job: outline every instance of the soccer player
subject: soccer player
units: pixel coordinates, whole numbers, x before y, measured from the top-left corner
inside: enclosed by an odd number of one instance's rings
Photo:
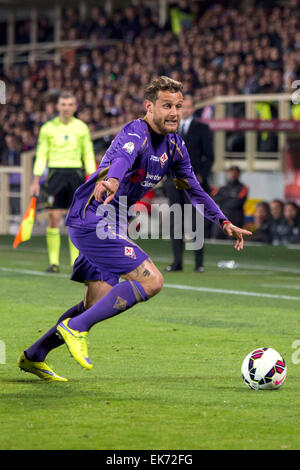
[[[58,116],[44,124],[40,130],[36,154],[36,158],[33,169],[33,181],[30,189],[31,195],[40,193],[40,178],[47,165],[49,170],[46,188],[48,197],[48,224],[46,236],[49,261],[48,272],[59,272],[60,244],[60,227],[63,211],[69,208],[75,191],[84,181],[85,177],[83,167],[87,176],[95,172],[96,166],[93,146],[88,127],[84,122],[73,116],[76,111],[76,98],[70,91],[64,91],[60,94],[57,105]],[[78,250],[69,239],[70,255],[70,261],[71,267],[78,255]]]
[[[192,203],[204,205],[204,214],[208,219],[222,227],[225,233],[236,238],[234,248],[240,251],[243,247],[243,236],[252,233],[231,224],[210,197],[201,187],[192,169],[189,156],[182,139],[176,133],[180,120],[183,101],[182,84],[170,78],[162,76],[152,80],[145,91],[145,102],[146,114],[144,118],[135,120],[124,126],[107,151],[97,171],[75,193],[66,221],[69,231],[69,236],[80,253],[74,265],[71,279],[85,283],[85,291],[84,300],[78,305],[71,307],[45,335],[20,355],[19,368],[49,380],[65,380],[48,367],[45,361],[47,354],[53,349],[65,342],[71,354],[84,369],[91,369],[92,365],[88,355],[86,339],[89,331],[94,325],[129,309],[137,303],[146,301],[160,292],[163,286],[163,276],[149,257],[138,245],[128,238],[120,220],[114,228],[107,220],[107,213],[114,212],[121,217],[120,200],[121,196],[127,196],[127,205],[131,206],[142,198],[154,181],[156,183],[168,173],[172,174],[178,187],[185,189]],[[107,237],[100,236],[106,229]],[[121,276],[124,282],[118,282]]]

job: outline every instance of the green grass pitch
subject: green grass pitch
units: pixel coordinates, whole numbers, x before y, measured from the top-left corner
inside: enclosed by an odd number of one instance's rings
[[[235,252],[232,245],[206,244],[205,249],[205,274],[193,273],[193,253],[186,252],[184,273],[165,273],[165,286],[158,296],[94,327],[89,334],[89,352],[94,368],[89,372],[82,369],[70,356],[65,345],[48,355],[48,363],[59,374],[69,378],[68,383],[46,383],[31,375],[22,373],[16,365],[19,354],[45,332],[65,310],[82,299],[83,287],[69,280],[67,239],[62,241],[61,274],[41,275],[47,266],[46,237],[36,237],[12,250],[12,237],[3,235],[0,239],[0,309],[1,313],[0,398],[0,449],[105,449],[173,450],[220,449],[300,449],[300,314],[300,251],[281,247],[246,246],[242,253]],[[242,382],[240,370],[244,355],[259,346],[273,347],[283,355],[289,367],[285,384],[277,391],[251,391]],[[149,240],[140,243],[162,271],[171,259],[170,242]],[[240,266],[232,270],[217,268],[217,261],[234,259]]]

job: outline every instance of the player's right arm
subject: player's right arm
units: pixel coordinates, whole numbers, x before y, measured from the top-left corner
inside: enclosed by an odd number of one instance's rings
[[[138,153],[145,144],[145,140],[140,131],[135,129],[135,120],[124,127],[115,138],[106,153],[104,158],[108,161],[109,169],[105,180],[98,183],[95,188],[94,195],[95,198],[99,203],[102,199],[105,192],[106,194],[105,204],[109,203],[114,197],[126,173],[133,165]]]
[[[40,183],[39,185],[40,178],[44,171],[46,167],[48,158],[49,150],[49,142],[47,130],[47,124],[45,124],[41,127],[39,135],[36,153],[36,157],[33,169],[33,180],[30,188],[30,192],[31,196],[36,195],[38,196],[40,191]]]

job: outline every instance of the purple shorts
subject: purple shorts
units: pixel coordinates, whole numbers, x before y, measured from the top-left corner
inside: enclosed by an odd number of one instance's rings
[[[78,282],[102,280],[113,286],[119,282],[120,275],[129,273],[135,269],[149,257],[138,245],[128,238],[118,235],[112,239],[99,239],[95,229],[86,229],[69,227],[69,236],[72,242],[79,251],[79,255],[74,264],[71,279]]]

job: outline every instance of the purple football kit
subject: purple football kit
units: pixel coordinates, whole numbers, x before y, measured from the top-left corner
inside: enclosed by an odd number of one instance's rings
[[[215,203],[201,187],[194,174],[184,142],[177,134],[160,135],[154,132],[143,118],[127,123],[116,137],[104,156],[98,169],[75,193],[65,222],[69,229],[69,235],[73,243],[79,250],[80,254],[74,264],[71,279],[80,282],[102,280],[112,286],[108,293],[86,310],[83,302],[72,307],[62,315],[49,331],[24,352],[27,359],[40,362],[44,361],[48,353],[64,343],[64,339],[56,334],[59,327],[74,337],[74,332],[88,332],[92,326],[99,322],[119,314],[139,302],[147,301],[149,297],[141,283],[135,280],[126,280],[119,283],[120,275],[129,273],[142,264],[149,257],[138,245],[128,238],[126,229],[128,220],[127,210],[143,197],[148,190],[155,185],[167,174],[173,176],[177,188],[186,190],[191,201],[195,206],[199,204],[204,206],[204,216],[214,223],[221,224],[226,218]],[[116,177],[119,181],[119,188],[110,204],[104,205],[105,195],[99,203],[93,196],[97,182]],[[115,216],[115,225],[111,224],[109,214],[112,208]],[[87,368],[91,366],[87,356],[84,360]],[[125,218],[123,199],[127,197]],[[107,236],[101,236],[106,232]]]
[[[122,197],[127,196],[127,208],[131,207],[138,201],[168,173],[172,176],[178,189],[184,189],[193,205],[200,204],[204,205],[204,216],[214,223],[220,224],[226,217],[211,198],[201,187],[193,171],[184,141],[176,133],[165,135],[156,134],[144,119],[137,119],[125,125],[115,138],[104,156],[98,169],[75,193],[66,220],[66,224],[69,228],[69,235],[73,243],[79,250],[80,254],[74,264],[71,280],[80,282],[96,280],[106,281],[111,285],[118,284],[120,274],[128,273],[137,268],[148,256],[138,245],[128,238],[124,229],[124,216],[117,226],[112,228],[105,217],[105,210],[108,206],[98,207],[104,203],[105,195],[101,202],[96,201],[93,195],[96,184],[100,181],[115,178],[119,179],[119,188],[110,204],[114,207],[115,215],[121,219]],[[97,236],[97,229],[103,220],[103,231],[107,231],[107,238]]]

